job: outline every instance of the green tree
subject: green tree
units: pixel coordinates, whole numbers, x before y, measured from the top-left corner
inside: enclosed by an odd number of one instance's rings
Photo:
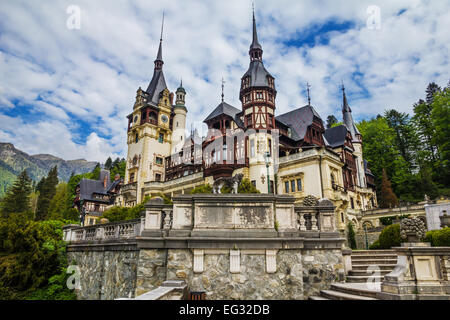
[[[357,249],[357,246],[355,236],[355,232],[353,226],[353,225],[350,221],[348,224],[348,243],[350,248],[353,249]]]
[[[99,163],[98,162],[96,166],[93,170],[88,176],[88,178],[93,180],[97,180],[101,177],[100,176],[101,167]]]
[[[449,187],[450,185],[450,124],[450,88],[446,88],[441,92],[436,93],[432,105],[431,117],[434,129],[434,143],[437,147],[440,157],[440,161],[438,164],[440,173],[437,180],[444,186]]]
[[[115,177],[118,173],[122,179],[125,177],[126,163],[126,161],[125,160],[121,160],[116,162],[115,163],[112,167],[111,172],[111,178],[113,181]]]
[[[338,123],[338,122],[337,118],[333,115],[329,115],[327,118],[327,122],[326,126],[328,130],[329,129],[332,128],[334,124]]]
[[[68,196],[69,198],[67,183],[62,182],[56,187],[56,191],[55,195],[51,200],[49,204],[48,214],[48,218],[52,220],[59,220],[65,218],[66,214],[70,209],[68,205]]]
[[[396,146],[404,160],[408,163],[409,171],[410,173],[415,169],[417,160],[415,159],[417,152],[417,148],[419,141],[415,131],[415,129],[410,120],[409,115],[405,113],[401,113],[393,109],[392,109],[385,112],[385,118],[390,128],[394,129],[395,135],[395,142]]]
[[[31,184],[31,180],[27,173],[24,169],[19,175],[13,185],[8,189],[6,194],[0,203],[0,209],[1,217],[5,218],[15,213],[26,213],[29,217],[31,213],[30,195],[32,190]]]
[[[393,191],[391,187],[391,183],[388,178],[387,175],[386,170],[383,169],[382,172],[381,196],[379,200],[380,207],[383,208],[389,208],[394,207],[398,205],[398,201],[397,197]]]
[[[105,163],[104,166],[105,169],[110,170],[112,169],[112,161],[111,157],[108,157],[108,158]]]
[[[48,216],[48,211],[51,199],[55,196],[56,192],[56,187],[58,183],[58,177],[57,166],[54,166],[49,172],[40,189],[40,192],[38,200],[36,213],[35,220],[46,220]]]

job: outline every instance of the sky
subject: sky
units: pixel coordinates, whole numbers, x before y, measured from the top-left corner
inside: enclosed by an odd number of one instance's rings
[[[0,0],[0,142],[9,142],[28,154],[52,154],[67,160],[76,159],[104,162],[108,156],[126,157],[127,115],[132,112],[137,88],[146,89],[151,79],[160,38],[162,15],[165,11],[163,42],[164,73],[169,90],[175,91],[181,80],[187,92],[186,101],[188,110],[187,129],[198,126],[221,101],[221,79],[225,80],[225,101],[240,109],[239,93],[240,79],[249,67],[248,49],[252,38],[252,2],[243,0],[214,1],[210,0],[140,0],[132,1]],[[355,120],[369,119],[391,108],[411,114],[414,103],[425,96],[425,88],[430,81],[445,87],[450,78],[450,1],[446,0],[301,0],[255,0],[255,13],[259,39],[264,51],[263,59],[266,68],[275,78],[278,93],[276,101],[277,116],[307,104],[306,83],[311,84],[311,103],[325,121],[328,115],[334,115],[341,121],[342,86],[344,82]]]

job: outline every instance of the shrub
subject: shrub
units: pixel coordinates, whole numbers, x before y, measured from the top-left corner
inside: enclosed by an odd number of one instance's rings
[[[377,250],[381,249],[380,242],[379,240],[376,240],[373,244],[369,246],[369,249],[372,250]]]
[[[259,194],[260,192],[251,182],[251,181],[247,179],[243,179],[238,187],[238,193],[243,194]]]
[[[381,250],[382,249],[390,249],[393,247],[397,247],[401,245],[400,226],[399,224],[395,224],[387,227],[382,231],[379,237],[379,242]]]
[[[381,224],[385,226],[387,226],[392,225],[394,218],[395,217],[384,217],[379,219]]]
[[[205,184],[207,185],[199,186],[195,188],[191,191],[191,194],[212,194],[212,186],[209,184]]]
[[[446,247],[450,246],[450,229],[449,227],[439,230],[430,231],[426,233],[426,235],[424,239],[425,242],[430,242],[433,247]]]
[[[348,224],[348,239],[349,245],[351,249],[356,249],[357,247],[356,243],[355,234],[353,227],[353,225],[350,221]]]

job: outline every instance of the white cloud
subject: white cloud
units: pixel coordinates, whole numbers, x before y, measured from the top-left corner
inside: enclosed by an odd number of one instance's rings
[[[239,108],[239,80],[248,67],[248,48],[251,38],[251,1],[146,1],[78,1],[3,1],[0,12],[0,140],[12,142],[28,153],[50,153],[66,158],[81,158],[102,161],[111,154],[124,155],[126,150],[126,115],[131,112],[137,87],[146,89],[151,77],[158,44],[162,11],[166,11],[163,50],[165,76],[171,91],[176,89],[182,76],[187,91],[188,123],[202,119],[220,102],[220,81],[223,76],[227,82],[225,89],[226,101]],[[312,103],[324,119],[330,114],[340,114],[341,94],[338,86],[344,79],[355,118],[373,116],[392,106],[404,112],[411,112],[413,103],[423,96],[426,85],[433,80],[443,85],[448,81],[450,37],[450,3],[443,1],[410,0],[388,1],[268,1],[259,0],[256,4],[259,37],[264,49],[264,59],[267,69],[275,76],[278,93],[276,113],[281,114],[306,103],[305,86],[307,81],[312,84]],[[285,42],[312,31],[312,27],[331,20],[339,22],[350,21],[356,26],[347,32],[331,32],[329,43],[298,48],[286,46]],[[66,8],[73,3],[81,7],[81,30],[68,30]],[[368,5],[378,5],[381,10],[381,30],[366,29]],[[25,106],[33,106],[33,112],[41,112],[45,115],[34,123],[21,120],[28,115],[21,113],[14,119],[12,111]],[[94,131],[85,133],[79,120],[89,122]],[[83,136],[86,141],[76,144]],[[18,126],[10,129],[11,122]],[[401,9],[407,10],[397,17]]]

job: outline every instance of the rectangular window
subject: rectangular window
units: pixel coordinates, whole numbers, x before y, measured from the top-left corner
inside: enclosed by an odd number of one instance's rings
[[[351,196],[350,200],[351,202],[351,208],[354,209],[354,200]]]
[[[295,192],[295,180],[292,180],[291,183],[291,192]]]
[[[341,222],[344,223],[345,222],[344,218],[344,214],[345,213],[341,212]]]
[[[161,133],[160,132],[158,142],[161,143],[165,142],[164,141],[164,135],[165,134]]]
[[[161,180],[161,174],[156,173],[155,176],[155,181],[160,182]]]
[[[289,181],[286,181],[285,184],[285,193],[289,193],[290,192],[289,189]]]
[[[247,124],[248,126],[252,126],[252,114],[249,115],[248,114],[246,120],[247,118]]]
[[[254,180],[252,181],[251,182],[254,187],[256,187],[256,181]]]
[[[269,153],[271,157],[272,155],[272,144],[271,139],[268,139],[268,143]]]
[[[297,179],[297,190],[298,192],[302,191],[302,181],[301,179]]]
[[[274,180],[273,182],[271,179],[270,184],[269,190],[270,194],[274,194]]]
[[[250,153],[251,157],[255,157],[255,143],[254,139],[251,139],[250,142]]]
[[[156,164],[161,165],[163,164],[163,159],[160,157],[156,157]]]
[[[135,174],[133,173],[130,174],[130,180],[129,178],[131,184],[132,183],[134,182]]]

